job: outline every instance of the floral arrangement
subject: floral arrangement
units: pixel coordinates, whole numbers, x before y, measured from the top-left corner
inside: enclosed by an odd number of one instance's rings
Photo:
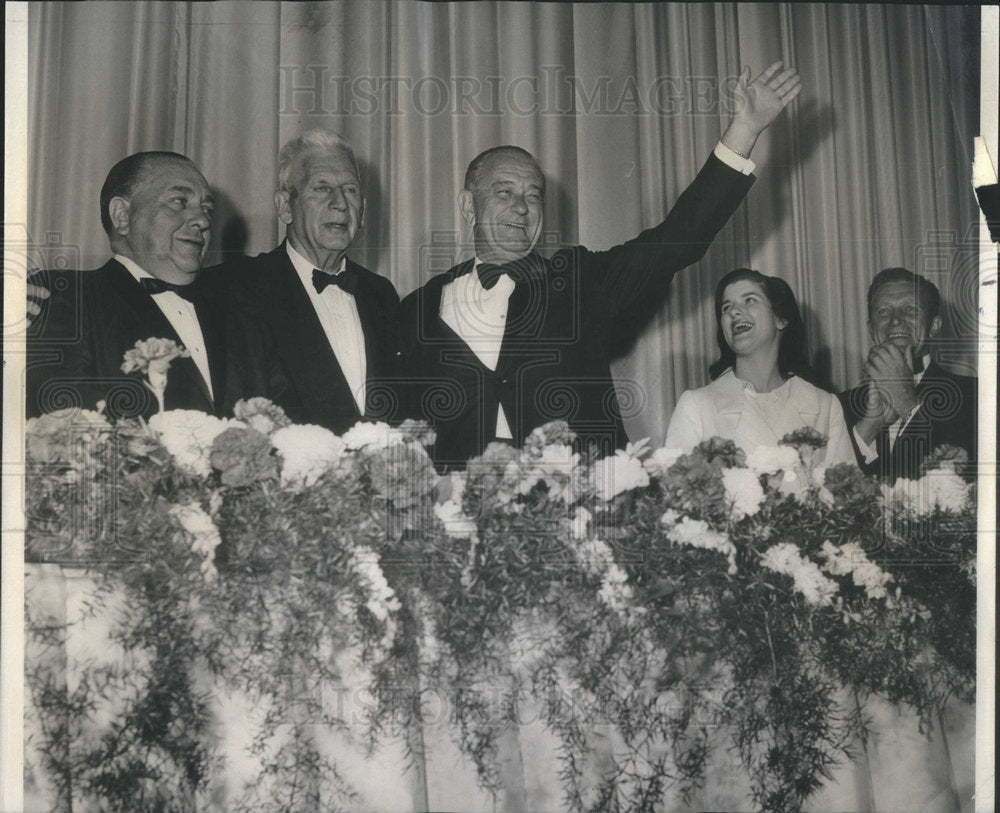
[[[580,456],[567,425],[556,422],[534,431],[521,449],[494,443],[463,472],[438,479],[424,448],[434,437],[423,425],[360,424],[340,437],[320,427],[292,425],[276,405],[253,398],[238,405],[232,421],[180,410],[111,426],[99,413],[64,409],[28,422],[29,559],[86,564],[97,582],[95,605],[121,603],[108,634],[131,658],[126,665],[81,665],[72,689],[40,658],[28,669],[38,770],[67,798],[71,793],[117,810],[186,810],[215,793],[226,769],[212,730],[209,697],[243,697],[254,711],[244,749],[256,760],[239,783],[228,780],[228,810],[287,810],[350,806],[354,789],[339,767],[316,748],[315,727],[337,730],[345,722],[312,692],[288,690],[290,675],[332,685],[354,680],[375,699],[364,708],[370,746],[393,725],[419,729],[422,705],[398,688],[419,681],[449,699],[455,741],[475,765],[484,788],[499,788],[498,739],[519,707],[532,704],[561,743],[563,798],[569,810],[653,810],[669,785],[688,795],[700,786],[717,747],[704,720],[736,747],[760,809],[799,810],[865,728],[864,714],[840,707],[841,687],[908,705],[926,722],[953,696],[972,701],[975,675],[975,508],[947,448],[928,460],[923,478],[884,489],[851,466],[817,467],[813,451],[826,441],[808,430],[786,437],[780,447],[744,453],[728,441],[710,440],[688,454],[637,444],[601,460]],[[595,720],[614,725],[625,747],[597,782],[583,768]],[[28,601],[29,631],[37,648],[58,646],[63,632],[45,621]],[[502,685],[503,703],[485,689]]]

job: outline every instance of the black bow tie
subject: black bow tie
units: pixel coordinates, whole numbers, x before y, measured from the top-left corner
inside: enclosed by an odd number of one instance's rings
[[[490,263],[481,263],[476,268],[480,283],[484,289],[491,290],[503,275],[514,276],[513,264],[505,264],[501,265]]]
[[[202,300],[205,294],[204,287],[195,282],[185,285],[173,284],[154,277],[147,277],[139,280],[144,291],[151,296],[169,291],[174,293],[192,303]]]
[[[345,270],[335,275],[324,272],[318,269],[313,269],[312,276],[312,282],[317,293],[322,293],[328,285],[333,285],[338,286],[346,293],[353,295],[357,292],[357,277],[350,268],[345,268]]]

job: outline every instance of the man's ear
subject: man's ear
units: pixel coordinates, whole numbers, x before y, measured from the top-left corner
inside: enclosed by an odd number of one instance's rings
[[[459,208],[467,224],[470,228],[474,228],[475,224],[475,215],[473,203],[473,195],[471,191],[467,190],[463,190],[459,193],[458,200]]]
[[[942,326],[942,321],[940,316],[935,316],[932,320],[928,332],[928,338],[934,338],[939,334]]]
[[[784,330],[788,325],[788,321],[784,319],[778,318],[776,321],[776,325],[779,330]]]
[[[290,193],[285,190],[279,190],[274,193],[273,200],[274,204],[279,220],[287,226],[292,223],[292,216],[290,206]]]
[[[126,198],[118,196],[110,200],[108,206],[108,212],[113,231],[120,236],[124,236],[129,233],[130,223],[130,203]]]
[[[359,197],[361,200],[359,216],[359,221],[358,226],[359,230],[364,227],[365,223],[366,200],[363,195]]]

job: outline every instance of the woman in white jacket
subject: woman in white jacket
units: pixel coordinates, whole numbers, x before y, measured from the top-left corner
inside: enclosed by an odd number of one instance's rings
[[[785,434],[809,426],[828,438],[822,461],[825,465],[856,462],[839,399],[809,382],[811,371],[805,356],[805,330],[794,295],[785,281],[742,267],[725,275],[716,288],[715,300],[720,358],[708,369],[713,382],[699,389],[684,391],[671,418],[664,446],[688,452],[700,442],[716,436],[732,440],[747,453],[760,445],[776,446]]]

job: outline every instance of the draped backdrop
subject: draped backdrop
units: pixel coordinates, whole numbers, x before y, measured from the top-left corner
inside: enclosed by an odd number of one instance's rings
[[[755,75],[777,58],[796,66],[803,77],[803,93],[757,144],[758,183],[702,262],[677,276],[668,302],[650,311],[644,333],[615,363],[631,435],[662,439],[672,407],[683,389],[703,385],[715,350],[712,292],[722,274],[743,264],[788,280],[805,311],[812,359],[829,385],[840,389],[858,380],[867,346],[865,291],[876,270],[901,264],[930,277],[943,290],[948,339],[937,346],[945,364],[962,373],[974,370],[978,221],[970,181],[972,139],[978,130],[979,10],[971,7],[756,4],[622,4],[358,2],[337,3],[149,2],[34,3],[29,8],[29,234],[44,256],[96,268],[109,253],[99,221],[98,191],[111,164],[133,151],[165,148],[185,153],[200,165],[219,199],[210,260],[271,249],[282,236],[272,203],[279,146],[306,127],[327,126],[350,138],[361,162],[367,200],[366,223],[351,256],[392,280],[402,296],[472,252],[455,201],[467,164],[478,151],[503,142],[521,145],[536,155],[547,177],[543,251],[568,242],[604,249],[659,221],[711,151],[731,115],[732,81],[747,64]]]

